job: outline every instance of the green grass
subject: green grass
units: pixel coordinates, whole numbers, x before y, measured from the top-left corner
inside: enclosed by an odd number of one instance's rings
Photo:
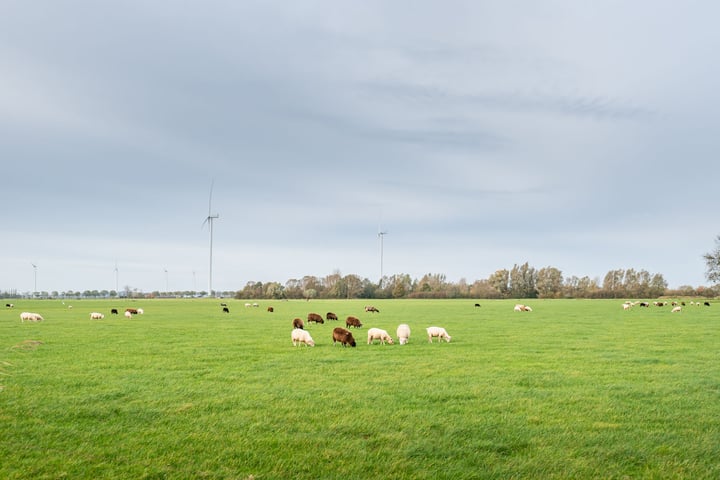
[[[483,301],[481,309],[466,300],[311,301],[261,302],[261,308],[243,308],[244,301],[229,300],[231,314],[223,314],[216,300],[149,300],[119,302],[75,301],[71,310],[58,301],[14,301],[16,309],[0,311],[0,478],[138,478],[319,479],[603,478],[720,479],[720,340],[718,307],[687,307],[678,315],[665,308],[622,310],[620,301],[576,300],[528,301],[534,312],[513,312],[514,301]],[[330,333],[336,322],[308,326],[317,347],[293,347],[290,340],[291,320],[311,313],[336,312],[341,319],[352,314],[363,320],[364,328],[354,331],[358,348],[333,347]],[[408,323],[413,331],[409,345],[366,345],[366,329],[374,325],[393,333],[399,323]],[[128,306],[143,307],[146,313],[131,320],[107,314],[105,320],[89,320],[89,312]],[[446,327],[453,342],[429,345],[423,329],[431,324]],[[19,314],[23,309],[44,314],[45,322],[20,324]],[[364,313],[364,303],[374,303],[381,313]]]

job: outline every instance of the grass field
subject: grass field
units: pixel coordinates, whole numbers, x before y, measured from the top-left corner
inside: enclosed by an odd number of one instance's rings
[[[72,310],[58,301],[14,301],[15,308],[0,311],[0,478],[7,479],[142,479],[335,479],[593,478],[720,479],[720,306],[686,308],[679,314],[664,308],[622,310],[620,301],[586,300],[528,301],[534,312],[513,312],[514,301],[482,301],[480,309],[467,300],[310,301],[260,302],[260,308],[244,308],[244,301],[228,300],[230,314],[222,314],[218,300],[74,301]],[[330,333],[336,322],[308,326],[317,346],[293,347],[290,340],[291,320],[312,313],[336,312],[343,327],[346,315],[357,315],[365,325],[355,332],[358,348],[333,346]],[[399,323],[408,323],[413,331],[409,345],[366,345],[366,330],[374,325],[394,334]],[[428,344],[423,328],[432,325],[444,326],[452,336],[452,343]],[[110,308],[143,307],[145,314],[129,320],[108,315]],[[45,322],[20,324],[19,313],[25,310],[43,313]],[[380,314],[364,313],[366,302],[378,306]],[[89,320],[91,310],[106,313],[104,320]]]

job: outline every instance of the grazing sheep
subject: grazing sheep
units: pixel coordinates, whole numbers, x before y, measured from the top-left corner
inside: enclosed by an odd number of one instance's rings
[[[118,310],[116,308],[112,308],[110,313],[113,314],[117,315],[118,314]]]
[[[21,322],[22,323],[24,323],[24,321],[35,322],[42,321],[44,320],[42,316],[40,314],[31,312],[23,312],[20,314]]]
[[[474,307],[480,307],[482,306],[478,303],[476,303],[475,302]]]
[[[293,321],[293,328],[296,329],[304,329],[304,324],[301,318],[295,318]]]
[[[246,303],[243,305],[247,308],[251,307],[252,305],[250,303]]]
[[[705,301],[704,303],[704,307],[705,306],[709,307],[710,305],[711,304],[707,301]]]
[[[125,312],[128,313],[128,312],[133,315],[138,313],[138,310],[134,308],[127,308]]]
[[[144,310],[142,308],[138,308],[136,312],[141,315],[144,314]]]
[[[267,309],[268,312],[272,313],[274,312],[274,308],[272,306],[268,306]]]
[[[309,332],[302,329],[293,329],[291,335],[291,339],[294,347],[303,344],[307,346],[316,346]]]
[[[337,321],[338,319],[337,315],[335,313],[331,312],[327,312],[326,316],[326,320],[329,320],[327,321],[333,320]]]
[[[229,314],[230,312],[228,307],[222,307],[222,311],[223,313],[227,313]]]
[[[376,307],[372,306],[365,306],[365,312],[377,313],[381,312]]]
[[[433,337],[438,337],[438,343],[441,343],[441,339],[445,339],[449,343],[452,338],[448,334],[445,329],[441,327],[437,327],[433,326],[426,329],[428,336],[429,343],[433,343]]]
[[[14,304],[8,303],[6,303],[6,308],[14,308]]]
[[[127,309],[124,313],[124,316],[129,319],[132,318],[133,313],[128,310]]]
[[[532,310],[532,308],[526,305],[520,304],[516,304],[514,308],[514,311],[526,311],[531,312]]]
[[[623,310],[630,310],[632,306],[632,304],[628,303],[623,303],[622,306],[623,306]]]
[[[345,329],[341,327],[337,327],[333,329],[333,346],[338,342],[340,342],[344,348],[348,344],[352,347],[356,347],[356,342],[350,331]]]
[[[358,328],[362,327],[362,324],[359,319],[353,316],[348,316],[346,320],[346,327],[353,327]]]
[[[402,324],[397,327],[396,333],[398,337],[399,345],[403,345],[408,343],[410,335],[410,327],[406,324]]]
[[[324,320],[321,315],[320,315],[316,313],[309,313],[307,317],[308,325],[312,322],[317,323],[324,324]]]
[[[672,313],[676,313],[681,312],[682,308],[681,306],[674,306],[671,311]]]
[[[384,345],[385,343],[394,344],[393,340],[387,331],[377,328],[370,328],[368,331],[368,344],[373,343],[376,339],[380,340],[380,343]]]
[[[99,312],[93,312],[90,314],[90,318],[93,319],[104,319],[104,314],[103,314]]]

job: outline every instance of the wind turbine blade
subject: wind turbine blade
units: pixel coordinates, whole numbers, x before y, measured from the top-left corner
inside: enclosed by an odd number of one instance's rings
[[[212,209],[211,211],[212,196],[214,184],[214,179],[212,179],[211,182],[209,198],[208,209],[208,218],[209,216],[210,218]]]

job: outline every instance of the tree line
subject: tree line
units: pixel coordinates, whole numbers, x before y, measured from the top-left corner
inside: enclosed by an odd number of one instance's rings
[[[561,270],[554,267],[535,268],[526,263],[520,265],[516,264],[510,269],[497,270],[486,279],[476,280],[470,284],[464,278],[456,282],[449,282],[444,274],[429,273],[418,279],[406,274],[396,274],[383,277],[378,283],[353,274],[343,275],[338,271],[324,277],[305,276],[300,279],[290,279],[286,283],[250,281],[234,295],[239,299],[293,299],[416,298],[468,298],[485,299],[530,298],[655,298],[663,296],[700,296],[713,297],[718,294],[718,288],[685,286],[670,291],[663,275],[633,268],[610,270],[602,279],[576,276],[564,277]]]

